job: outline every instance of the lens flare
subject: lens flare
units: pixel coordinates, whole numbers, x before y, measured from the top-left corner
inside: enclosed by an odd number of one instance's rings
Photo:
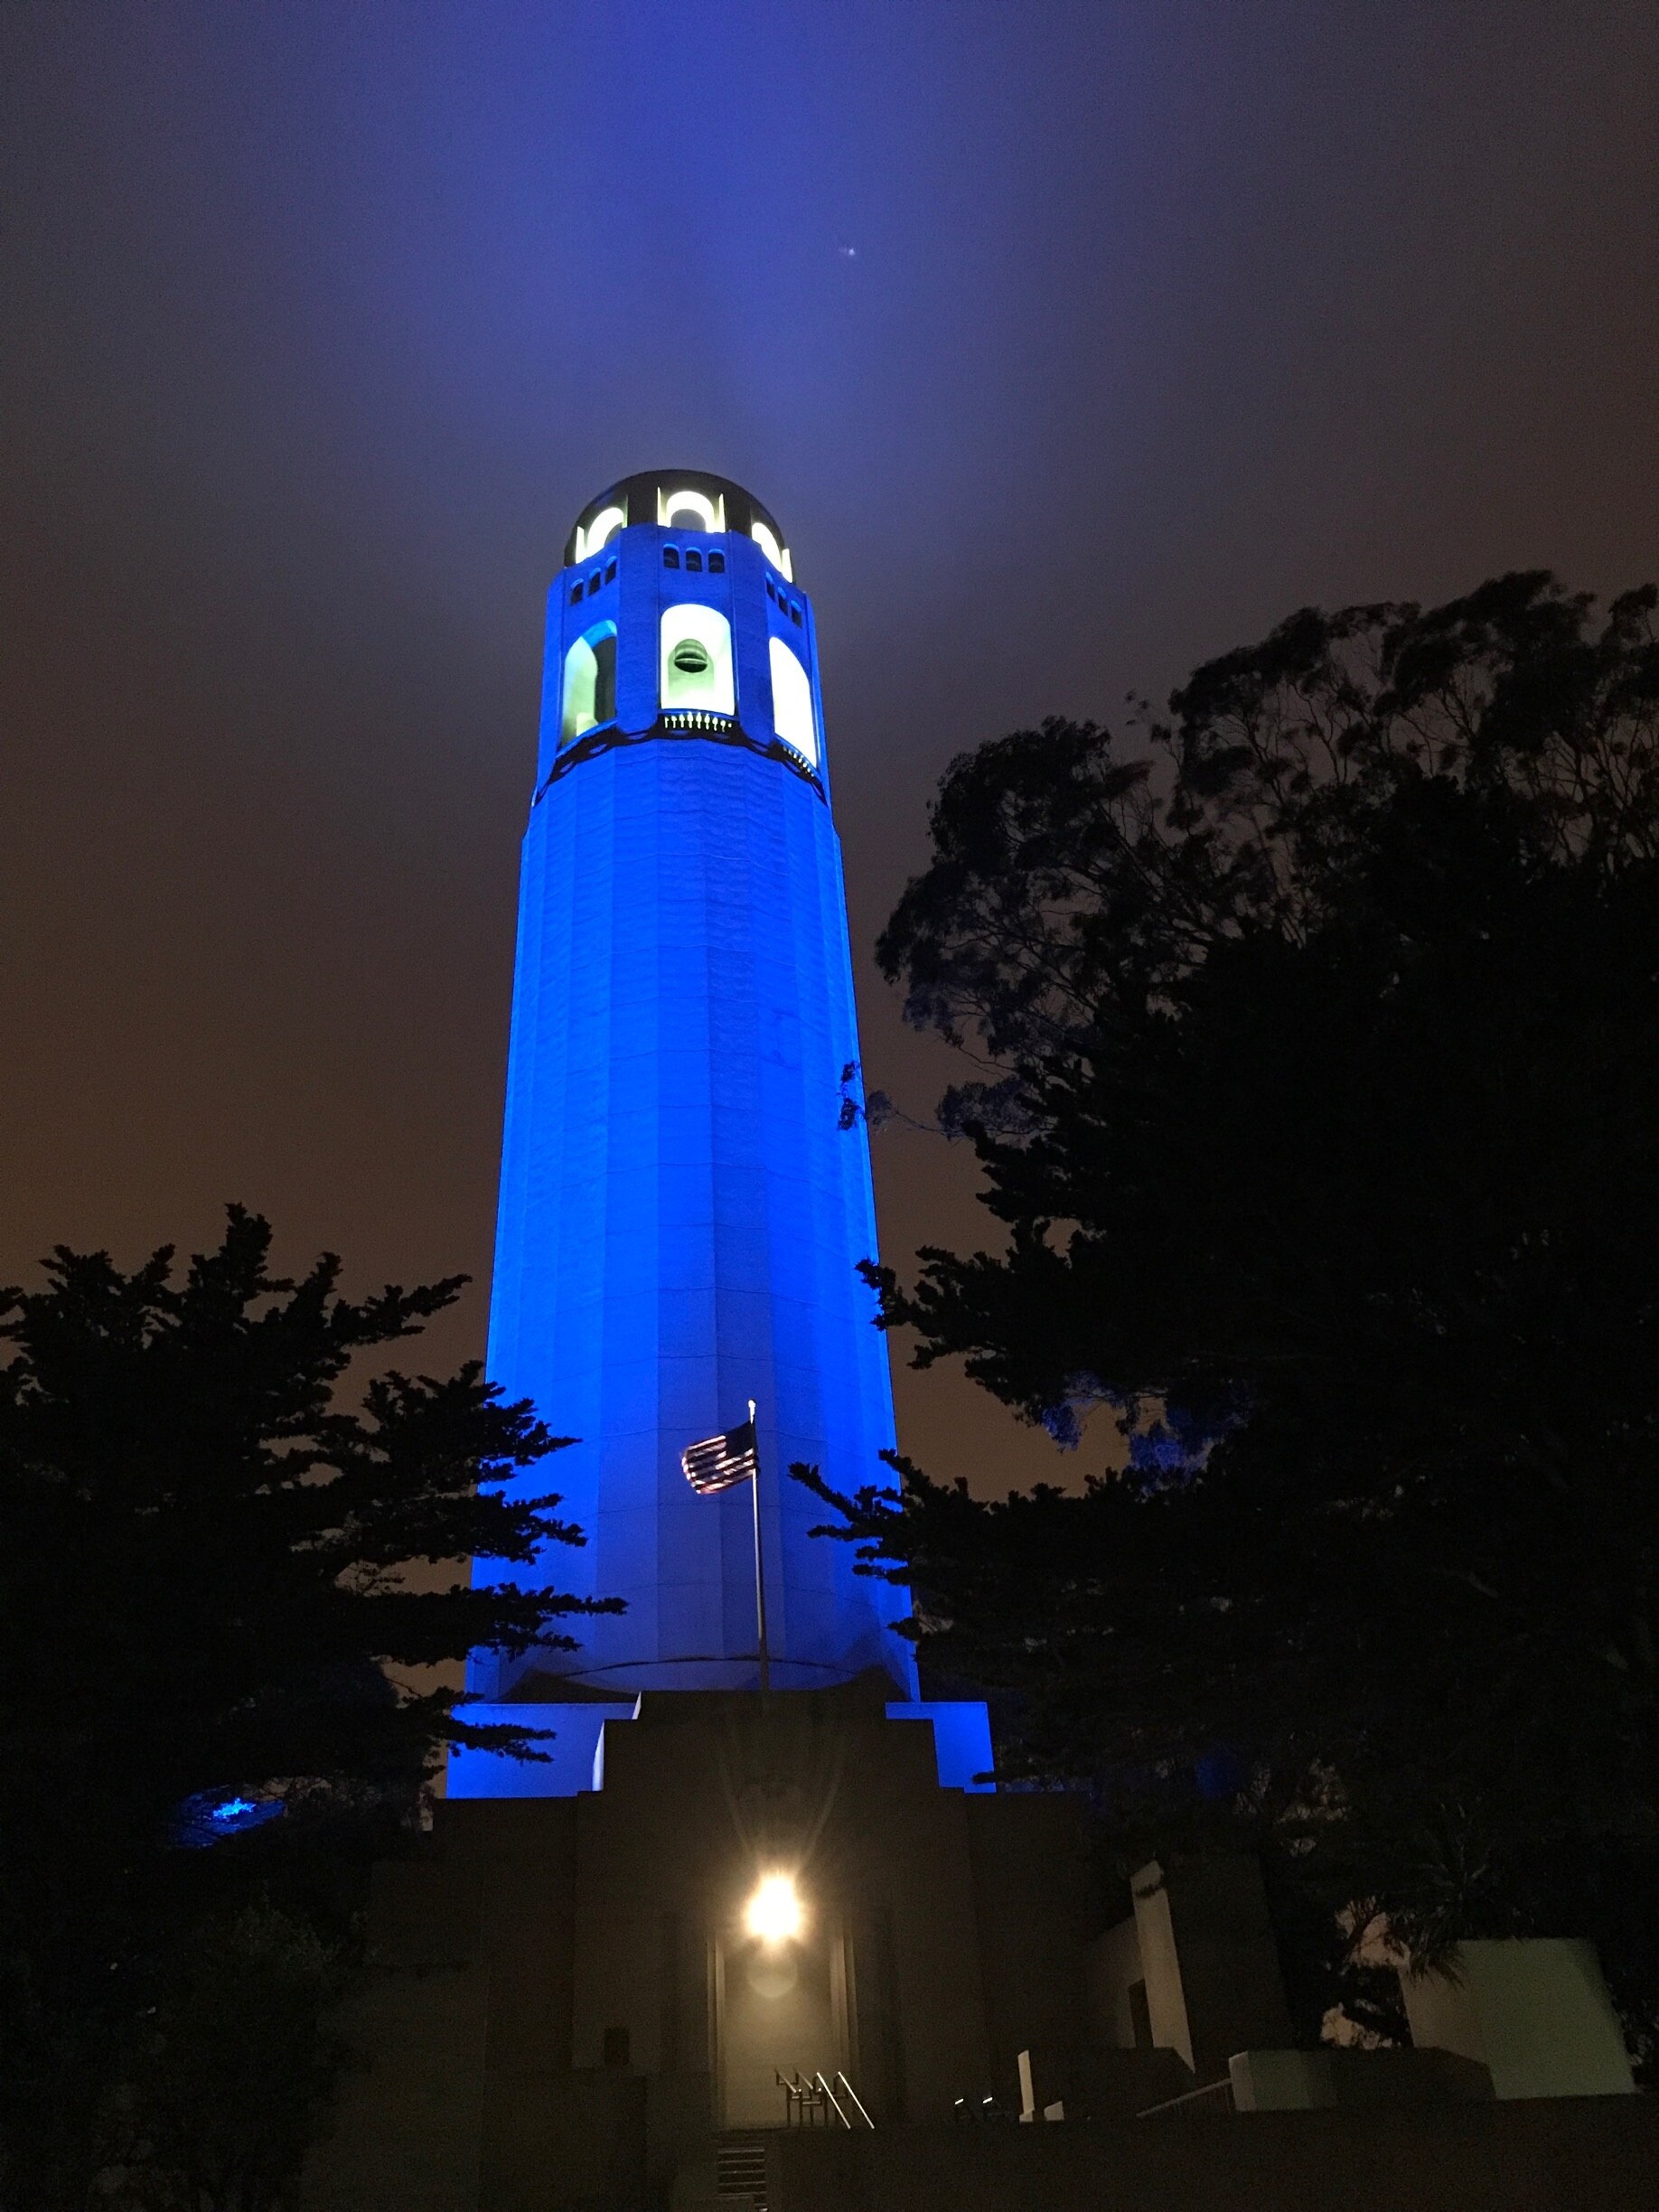
[[[772,1874],[762,1879],[745,1907],[745,1923],[749,1935],[766,1944],[779,1944],[799,1935],[802,1923],[802,1907],[792,1879],[787,1874]]]

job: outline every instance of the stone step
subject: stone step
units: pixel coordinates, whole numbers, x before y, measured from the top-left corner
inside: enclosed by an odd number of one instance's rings
[[[716,2151],[717,2192],[722,2201],[746,2201],[757,2212],[765,2212],[766,2176],[766,2140],[762,2132],[726,2131],[717,2138]]]

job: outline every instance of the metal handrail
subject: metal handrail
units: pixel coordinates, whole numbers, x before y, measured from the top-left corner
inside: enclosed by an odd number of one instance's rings
[[[1157,2116],[1195,2104],[1210,2104],[1230,2113],[1235,2109],[1231,2076],[1223,2076],[1219,2080],[1142,2109],[1136,2116],[1139,2118]]]
[[[795,2070],[787,2076],[774,2068],[774,2081],[784,2090],[786,2100],[786,2126],[796,2124],[811,2125],[813,2114],[822,2112],[826,2125],[829,2118],[822,2099],[813,2083]],[[799,2122],[792,2116],[799,2113]]]
[[[845,2073],[839,2069],[836,2077],[867,2128],[874,2132],[875,2123]]]
[[[825,2127],[830,2124],[830,2114],[848,2132],[857,2132],[855,2123],[830,2080],[820,2069],[809,2076],[793,2068],[788,2075],[774,2067],[774,2082],[786,2093],[786,2125],[811,2125],[819,2119]],[[865,2128],[874,2132],[875,2123],[843,2069],[838,2069],[833,2079]]]
[[[851,2125],[824,2076],[820,2071],[815,2075],[814,2079],[817,2086],[845,2129],[851,2132]]]

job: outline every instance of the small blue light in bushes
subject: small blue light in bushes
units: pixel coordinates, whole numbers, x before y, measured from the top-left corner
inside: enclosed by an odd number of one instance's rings
[[[1235,1797],[1248,1780],[1248,1770],[1243,1761],[1232,1752],[1224,1749],[1215,1749],[1195,1762],[1195,1777],[1200,1796],[1210,1803]]]
[[[281,1815],[286,1808],[282,1797],[257,1800],[230,1790],[202,1793],[188,1799],[178,1808],[173,1825],[174,1842],[186,1848],[201,1849],[263,1825]]]

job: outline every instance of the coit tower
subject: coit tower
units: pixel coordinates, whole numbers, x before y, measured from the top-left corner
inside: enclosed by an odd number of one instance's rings
[[[891,1627],[908,1602],[886,1582],[855,1574],[850,1547],[809,1535],[825,1509],[784,1470],[805,1461],[839,1488],[877,1481],[895,1432],[886,1345],[858,1262],[876,1256],[876,1235],[840,854],[834,825],[813,615],[778,522],[736,483],[693,471],[632,475],[594,500],[576,522],[549,600],[539,761],[524,842],[488,1368],[509,1399],[530,1398],[555,1432],[578,1439],[522,1486],[555,1486],[588,1541],[581,1552],[555,1545],[539,1571],[480,1560],[476,1578],[533,1579],[626,1600],[625,1613],[577,1620],[579,1650],[474,1658],[470,1686],[485,1700],[630,1697],[644,1690],[746,1689],[757,1682],[754,1532],[748,1486],[698,1496],[680,1471],[684,1448],[757,1411],[760,1524],[774,1688],[820,1688],[878,1667],[900,1695],[915,1696],[910,1651]]]

